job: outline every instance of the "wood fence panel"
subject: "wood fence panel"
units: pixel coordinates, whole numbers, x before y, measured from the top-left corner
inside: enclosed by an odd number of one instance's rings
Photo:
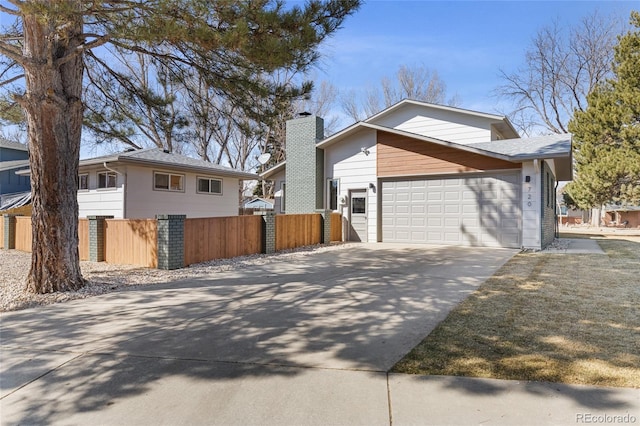
[[[154,219],[106,219],[105,224],[105,262],[115,264],[129,264],[152,268],[157,268],[157,221]]]
[[[4,248],[4,226],[5,228],[4,221],[5,220],[4,216],[0,215],[0,249]]]
[[[331,213],[330,225],[331,229],[330,236],[330,241],[342,241],[342,213]]]
[[[32,252],[32,235],[31,216],[16,216],[16,225],[15,234],[16,238],[15,243],[15,249],[18,250],[28,252]]]
[[[81,261],[85,261],[89,260],[89,223],[88,219],[79,219],[78,228],[79,246],[79,255]]]
[[[303,246],[319,244],[322,242],[321,228],[322,218],[320,214],[289,214],[285,215],[276,215],[276,251],[290,249]]]
[[[185,219],[184,247],[185,265],[203,262],[216,259],[229,258],[246,255],[260,253],[262,248],[262,216],[236,216],[232,217],[202,218]]]

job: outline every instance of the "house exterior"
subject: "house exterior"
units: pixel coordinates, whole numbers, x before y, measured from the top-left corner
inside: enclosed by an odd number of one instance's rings
[[[320,209],[328,209],[343,213],[345,239],[353,241],[416,243],[523,248],[539,250],[553,241],[556,231],[556,181],[571,179],[571,134],[521,139],[506,117],[410,100],[405,100],[328,138],[323,138],[323,120],[317,116],[304,116],[287,122],[287,161],[264,172],[262,177],[273,181],[276,189],[275,212],[304,213]]]
[[[273,210],[274,206],[273,201],[257,197],[244,203],[243,208],[248,209]]]
[[[79,189],[78,194],[79,216],[108,215],[117,218],[153,218],[159,214],[184,214],[189,218],[227,216],[237,216],[240,196],[239,187],[240,180],[255,180],[256,175],[217,165],[159,149],[146,149],[81,160],[79,164]]]
[[[29,168],[29,155],[27,146],[19,143],[13,142],[0,138],[0,205],[4,204],[3,200],[14,198],[21,193],[29,193],[31,189],[30,184],[30,177],[16,174],[16,171]]]

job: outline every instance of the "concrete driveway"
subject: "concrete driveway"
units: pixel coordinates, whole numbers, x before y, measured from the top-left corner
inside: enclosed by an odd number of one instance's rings
[[[277,262],[240,271],[221,273],[187,281],[171,283],[2,315],[1,331],[0,418],[3,424],[366,424],[438,423],[432,412],[444,413],[443,419],[451,419],[440,398],[450,398],[476,405],[478,381],[470,383],[449,378],[431,379],[387,374],[388,369],[422,339],[454,307],[516,252],[512,250],[375,244],[315,254],[298,263]],[[507,405],[493,414],[497,419],[518,420],[503,414],[529,392],[495,380],[489,385],[493,394],[502,393]],[[423,395],[438,395],[432,410]],[[607,397],[615,407],[618,390]],[[549,411],[549,402],[544,396],[540,402]],[[557,397],[557,390],[550,390],[549,398]],[[567,396],[576,389],[567,388]],[[570,396],[565,403],[575,403]]]

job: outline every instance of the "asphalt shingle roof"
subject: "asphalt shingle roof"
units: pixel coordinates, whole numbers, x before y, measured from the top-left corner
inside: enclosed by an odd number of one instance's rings
[[[13,150],[28,151],[28,149],[27,145],[16,142],[11,141],[0,137],[0,148],[13,149]]]
[[[515,160],[521,159],[538,158],[551,158],[561,156],[569,156],[571,152],[571,134],[556,134],[552,135],[527,138],[509,139],[475,143],[469,144],[468,146],[487,151],[505,155]]]

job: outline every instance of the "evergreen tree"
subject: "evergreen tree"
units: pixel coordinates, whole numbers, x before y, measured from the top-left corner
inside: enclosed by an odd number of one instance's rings
[[[281,68],[302,70],[318,61],[320,42],[339,28],[345,18],[359,7],[360,0],[308,0],[304,6],[286,7],[282,0],[148,0],[85,2],[78,0],[10,0],[0,5],[1,14],[15,17],[15,23],[0,36],[0,54],[10,62],[8,70],[13,74],[0,73],[0,85],[12,84],[23,77],[24,87],[13,93],[13,99],[24,109],[28,131],[33,204],[32,227],[33,242],[31,267],[27,280],[27,291],[39,293],[78,289],[84,285],[79,263],[78,236],[77,178],[84,109],[83,101],[85,61],[88,52],[101,53],[97,48],[109,43],[120,49],[162,59],[165,64],[177,67],[191,67],[207,77],[208,83],[231,102],[242,105],[248,113],[256,96],[268,97],[269,91],[279,89],[263,82],[261,75]]]
[[[618,43],[614,49],[613,77],[590,93],[587,99],[588,107],[583,111],[577,111],[569,125],[569,129],[574,135],[573,139],[576,176],[574,182],[570,183],[567,190],[578,206],[584,208],[597,207],[610,202],[632,204],[640,204],[640,13],[634,11],[631,15],[631,23],[634,28],[619,38]]]

